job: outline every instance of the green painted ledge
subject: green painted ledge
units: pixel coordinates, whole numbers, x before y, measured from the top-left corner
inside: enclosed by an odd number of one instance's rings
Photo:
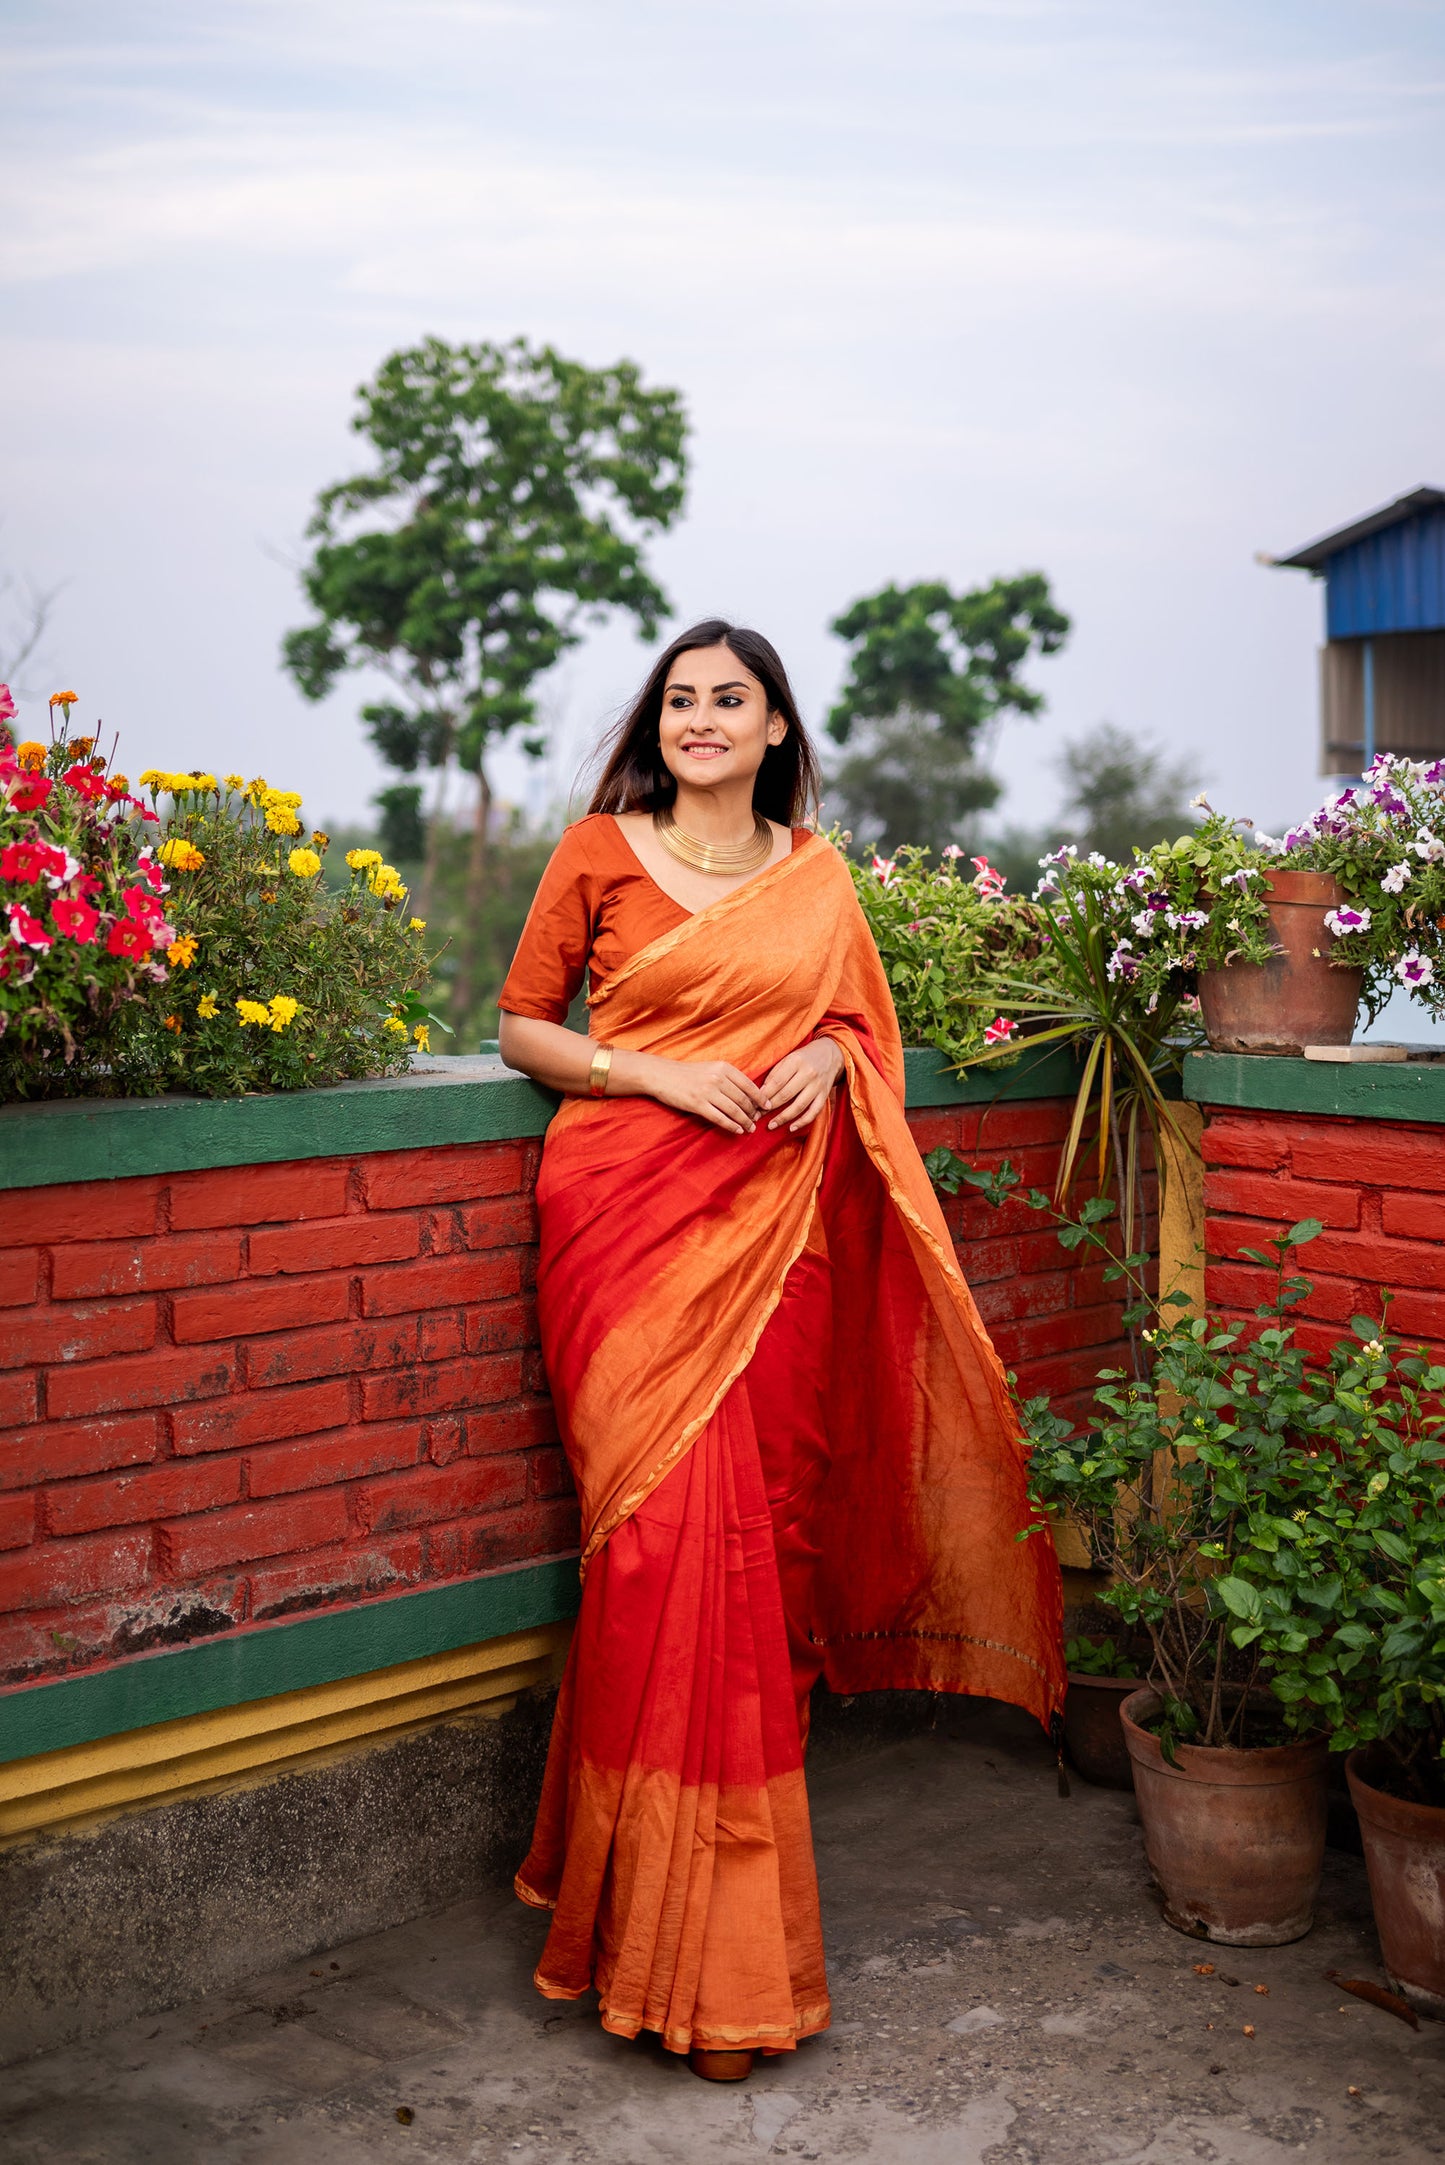
[[[491,1055],[421,1060],[407,1076],[300,1091],[217,1100],[175,1096],[144,1099],[82,1099],[0,1107],[0,1189],[24,1189],[63,1183],[541,1136],[558,1100]],[[977,1070],[958,1078],[931,1049],[905,1053],[910,1106],[947,1106],[1072,1094],[1077,1074],[1068,1053],[1052,1047],[1009,1068]]]
[[[354,1676],[569,1618],[578,1609],[579,1585],[576,1557],[552,1559],[289,1621],[246,1629],[185,1647],[134,1657],[94,1672],[0,1692],[0,1763]]]
[[[1190,1100],[1212,1106],[1428,1124],[1445,1124],[1445,1062],[1428,1060],[1382,1065],[1335,1064],[1294,1058],[1201,1052],[1187,1057],[1183,1089]]]

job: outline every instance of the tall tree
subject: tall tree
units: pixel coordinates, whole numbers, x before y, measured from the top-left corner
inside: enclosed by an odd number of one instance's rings
[[[1000,787],[979,761],[991,726],[1009,712],[1032,716],[1043,708],[1043,696],[1022,681],[1019,672],[1031,655],[1057,652],[1069,634],[1070,620],[1055,606],[1044,574],[1027,573],[955,595],[942,581],[886,588],[853,604],[830,628],[853,648],[848,675],[826,726],[836,742],[858,745],[829,780],[828,804],[889,849],[910,841],[938,848],[958,838],[970,815],[995,803]]]
[[[649,639],[671,607],[644,562],[643,541],[672,524],[685,498],[687,418],[676,390],[646,388],[631,361],[595,370],[523,340],[452,346],[436,337],[390,356],[361,390],[353,427],[375,448],[376,465],[321,492],[308,532],[315,545],[302,579],[317,620],[285,637],[284,663],[307,698],[325,697],[343,671],[370,666],[389,677],[397,695],[361,710],[382,759],[402,776],[430,768],[436,777],[422,899],[434,886],[448,780],[457,769],[476,777],[476,799],[452,1008],[463,1018],[485,990],[475,982],[480,955],[468,924],[480,921],[492,792],[486,764],[489,748],[515,730],[535,757],[546,749],[532,687],[593,621],[621,608]]]
[[[1200,786],[1202,775],[1191,760],[1170,761],[1159,747],[1137,739],[1107,721],[1063,748],[1056,765],[1066,788],[1059,821],[1063,839],[1074,840],[1084,851],[1098,851],[1116,861],[1128,861],[1133,847],[1145,848],[1188,831],[1191,823],[1187,800]]]

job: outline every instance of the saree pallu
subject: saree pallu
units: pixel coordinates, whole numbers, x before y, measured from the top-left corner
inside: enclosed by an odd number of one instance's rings
[[[548,1996],[574,1998],[596,1983],[605,2026],[625,2036],[655,2028],[667,2044],[788,2049],[829,2019],[802,1760],[807,1691],[820,1672],[833,1689],[925,1688],[982,1693],[1029,1707],[1045,1724],[1062,1707],[1061,1592],[1051,1542],[1016,1538],[1027,1523],[1024,1456],[1000,1364],[979,1321],[904,1116],[901,1042],[881,965],[837,852],[817,838],[638,952],[592,994],[593,1034],[611,1044],[685,1060],[723,1058],[760,1080],[781,1056],[822,1033],[840,1045],[846,1085],[809,1129],[735,1136],[644,1099],[568,1101],[550,1126],[540,1176],[539,1310],[549,1380],[583,1508],[583,1601],[558,1707],[537,1827],[517,1892],[555,1914],[535,1980]]]

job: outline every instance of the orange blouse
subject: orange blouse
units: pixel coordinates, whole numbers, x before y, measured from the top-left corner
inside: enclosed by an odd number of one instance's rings
[[[666,894],[643,867],[612,814],[590,814],[566,829],[541,879],[498,1002],[500,1009],[521,1016],[562,1024],[586,975],[593,991],[634,954],[693,915]],[[808,839],[809,829],[794,829],[793,850]]]

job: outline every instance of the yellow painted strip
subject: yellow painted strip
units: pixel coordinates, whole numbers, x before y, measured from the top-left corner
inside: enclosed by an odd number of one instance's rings
[[[345,1747],[515,1699],[517,1692],[556,1679],[570,1627],[556,1624],[378,1670],[365,1675],[150,1727],[0,1766],[0,1842],[73,1825],[202,1787],[225,1786],[226,1776],[254,1778]]]

